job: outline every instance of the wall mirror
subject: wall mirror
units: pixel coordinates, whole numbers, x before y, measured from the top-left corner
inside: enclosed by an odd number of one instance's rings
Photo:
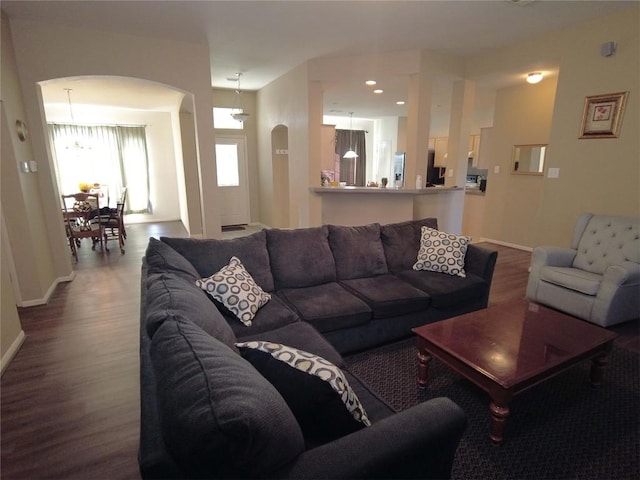
[[[514,145],[512,156],[512,174],[540,175],[541,177],[544,173],[544,164],[547,145],[545,144],[534,144],[530,145]]]

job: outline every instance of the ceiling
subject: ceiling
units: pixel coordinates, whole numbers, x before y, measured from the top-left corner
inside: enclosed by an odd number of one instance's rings
[[[629,5],[628,1],[461,0],[385,1],[304,1],[186,1],[24,1],[2,0],[1,8],[10,17],[189,42],[208,44],[211,58],[211,82],[214,87],[235,88],[237,84],[228,79],[242,71],[242,90],[258,90],[291,69],[312,59],[361,55],[380,55],[413,50],[428,50],[450,55],[464,56],[480,54],[607,14]],[[362,79],[341,82],[327,82],[325,90],[325,113],[344,115],[353,110],[355,116],[402,114],[395,105],[396,100],[405,100],[409,78],[392,71],[393,63],[380,62],[368,69],[361,69]],[[111,86],[100,85],[103,95],[116,102],[126,98],[127,106],[144,108],[161,101],[161,90],[146,87],[132,95],[130,84],[120,82]],[[108,101],[82,92],[82,82],[77,82],[73,88],[74,102],[82,102],[86,95],[98,104]],[[372,73],[385,93],[374,96],[362,83]],[[483,88],[491,90],[506,83],[504,75],[484,79]],[[436,96],[435,101],[446,101],[446,87]],[[67,94],[57,85],[65,102]],[[100,79],[93,79],[93,90]],[[123,96],[121,88],[127,89],[128,94]]]

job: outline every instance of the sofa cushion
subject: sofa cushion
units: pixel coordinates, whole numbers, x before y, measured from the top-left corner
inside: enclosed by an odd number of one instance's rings
[[[194,282],[200,275],[193,265],[183,256],[168,245],[153,237],[150,237],[145,256],[146,265],[148,274],[171,272],[181,277]]]
[[[331,344],[312,326],[306,322],[298,321],[298,322],[273,329],[269,331],[238,337],[239,341],[246,342],[256,341],[258,340],[284,344],[302,350],[309,352],[324,358],[342,369],[345,365],[343,358]],[[251,331],[253,329],[244,329]],[[277,300],[276,296],[273,300]]]
[[[290,307],[294,309],[303,320],[308,322],[322,333],[363,324],[371,320],[372,312],[370,308],[365,302],[346,290],[335,282],[310,287],[300,288],[288,288],[276,292]]]
[[[301,321],[297,314],[273,293],[270,301],[258,310],[250,328],[241,323],[229,312],[222,311],[223,316],[226,318],[237,338],[241,338],[248,335],[254,335],[297,322]]]
[[[383,318],[397,316],[427,309],[430,302],[429,295],[393,275],[380,275],[375,277],[362,278],[340,281],[342,286],[366,302],[372,310],[374,318]]]
[[[197,280],[196,285],[205,291],[214,299],[222,304],[241,322],[247,326],[251,326],[257,311],[271,299],[271,295],[265,292],[259,287],[238,258],[233,256],[228,264],[209,277]]]
[[[235,350],[234,344],[237,340],[227,321],[203,291],[197,287],[193,281],[183,278],[178,274],[174,272],[154,274],[147,276],[144,308],[145,310],[147,334],[152,338],[162,323],[176,315],[181,315],[189,319],[210,335]]]
[[[266,235],[264,230],[244,237],[223,240],[215,239],[202,239],[161,237],[161,241],[169,245],[193,264],[198,273],[200,278],[207,277],[218,271],[227,264],[232,256],[238,257],[259,286],[265,291],[270,292],[274,291],[274,286],[269,257],[266,246]]]
[[[421,226],[426,226],[430,228],[437,229],[437,219],[433,218],[427,218],[425,219],[415,220],[397,223],[389,224],[381,226],[381,238],[389,271],[393,273],[411,269],[416,260],[418,251],[420,247],[421,231]]]
[[[181,317],[161,324],[152,341],[151,357],[157,380],[157,395],[164,441],[172,456],[190,477],[225,478],[244,476],[264,476],[294,459],[304,450],[304,440],[299,426],[287,404],[275,388],[238,354],[213,338],[191,322]]]
[[[328,236],[328,226],[292,230],[266,229],[268,251],[276,289],[305,287],[336,281],[336,271],[333,255],[329,245]]]
[[[474,274],[469,274],[465,277],[460,277],[438,272],[409,270],[396,274],[402,279],[419,289],[427,293],[431,298],[431,306],[435,308],[448,308],[475,301],[483,297],[486,293],[489,286],[485,280]]]
[[[568,267],[561,267],[545,266],[540,269],[540,279],[544,281],[592,296],[595,296],[598,292],[602,283],[603,276],[580,269]]]
[[[241,353],[269,382],[273,384],[286,401],[297,420],[305,437],[315,444],[319,441],[329,441],[348,434],[371,424],[360,401],[352,389],[340,368],[323,358],[308,352],[281,344],[262,341],[236,343]]]
[[[471,241],[471,237],[463,236],[442,232],[426,227],[422,227],[421,232],[421,240],[416,262],[413,266],[413,270],[423,270],[439,272],[465,277],[465,271],[464,269],[467,246]]]
[[[375,223],[364,226],[344,226],[328,225],[329,233],[329,242],[335,261],[337,280],[369,277],[388,273],[384,250],[380,236],[380,225]]]

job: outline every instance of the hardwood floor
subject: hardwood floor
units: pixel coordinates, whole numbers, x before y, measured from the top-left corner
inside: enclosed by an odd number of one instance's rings
[[[92,251],[87,241],[79,250],[75,281],[58,286],[48,305],[21,309],[20,316],[27,339],[2,377],[1,405],[1,474],[3,479],[139,479],[137,453],[139,429],[139,288],[141,260],[150,236],[185,236],[186,232],[178,221],[159,224],[127,224],[126,254],[121,255],[114,243],[109,254]],[[530,256],[528,252],[487,244],[499,252],[489,304],[499,303],[524,296]],[[621,343],[638,349],[638,328],[636,323],[622,328]]]

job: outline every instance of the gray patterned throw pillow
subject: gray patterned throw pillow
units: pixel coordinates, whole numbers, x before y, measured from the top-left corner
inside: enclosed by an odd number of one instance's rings
[[[372,425],[364,408],[341,369],[326,359],[308,352],[284,345],[265,341],[250,341],[236,344],[244,358],[254,365],[281,393],[303,426],[308,426],[313,420],[323,419],[323,427],[326,431],[328,422],[338,417],[337,406],[360,427]],[[324,418],[321,404],[328,408],[334,408],[333,412]],[[332,396],[335,400],[325,401]],[[331,403],[335,407],[328,407]]]
[[[412,266],[414,270],[423,270],[439,272],[464,277],[466,276],[464,268],[467,247],[472,237],[460,236],[443,232],[426,227],[421,227],[421,241],[416,263]]]
[[[245,325],[250,326],[258,310],[268,302],[271,298],[270,294],[266,293],[257,285],[252,277],[246,270],[241,262],[237,257],[233,256],[227,265],[209,277],[197,280],[195,284],[205,291],[215,300],[221,303]]]

